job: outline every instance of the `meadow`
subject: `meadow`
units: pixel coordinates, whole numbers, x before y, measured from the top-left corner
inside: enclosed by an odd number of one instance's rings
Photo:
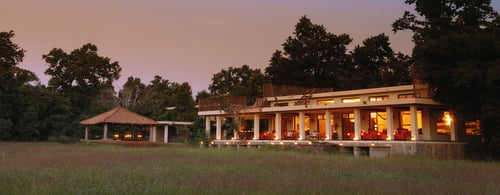
[[[133,147],[84,143],[70,144],[48,143],[20,143],[0,142],[0,194],[224,194],[500,194],[500,162],[479,162],[459,160],[446,160],[432,159],[409,156],[392,156],[384,158],[355,157],[347,155],[320,153],[309,153],[271,148],[201,148],[185,145],[171,145],[152,147]]]

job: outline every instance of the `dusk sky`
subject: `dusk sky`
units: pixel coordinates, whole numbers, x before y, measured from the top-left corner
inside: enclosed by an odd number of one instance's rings
[[[119,89],[129,76],[139,77],[146,85],[157,75],[174,82],[188,82],[192,86],[194,94],[209,87],[212,75],[231,66],[240,67],[245,64],[263,70],[268,66],[272,53],[277,49],[282,50],[282,45],[288,36],[292,35],[295,25],[301,16],[307,15],[314,24],[323,24],[328,31],[336,34],[347,33],[353,39],[350,49],[359,44],[366,38],[381,33],[389,34],[392,47],[395,51],[411,54],[412,45],[410,32],[399,32],[393,35],[391,25],[395,20],[403,15],[404,10],[414,10],[409,6],[405,5],[403,0],[253,0],[246,1],[224,0],[203,1],[185,0],[145,0],[141,1],[129,0],[87,0],[83,1],[69,0],[2,0],[0,8],[0,31],[13,30],[16,34],[13,41],[27,51],[24,61],[20,66],[36,73],[44,85],[50,78],[43,73],[48,66],[42,59],[42,55],[47,53],[53,48],[61,48],[68,53],[89,42],[97,45],[99,54],[119,63],[123,69],[119,80],[113,84]],[[496,10],[500,10],[500,0],[496,0],[491,3]]]

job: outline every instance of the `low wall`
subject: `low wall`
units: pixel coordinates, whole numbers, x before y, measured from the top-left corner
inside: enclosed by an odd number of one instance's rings
[[[320,152],[343,153],[349,153],[358,156],[383,157],[391,155],[414,155],[434,158],[449,159],[464,159],[464,149],[465,143],[459,142],[443,142],[421,141],[324,141],[320,142],[300,141],[280,141],[258,140],[251,141],[231,140],[215,140],[210,145],[225,146],[251,146],[274,145],[278,147],[283,148],[316,153]]]

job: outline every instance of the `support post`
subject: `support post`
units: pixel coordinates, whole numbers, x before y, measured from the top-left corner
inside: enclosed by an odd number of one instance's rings
[[[152,142],[156,142],[157,138],[157,132],[156,125],[153,125],[152,127],[152,131],[153,135],[152,138]]]
[[[260,118],[259,114],[254,114],[254,124],[253,126],[254,130],[254,134],[253,138],[254,140],[258,140],[259,139],[260,129]]]
[[[107,132],[108,128],[107,124],[104,124],[104,131],[103,136],[103,140],[107,140]]]
[[[210,133],[211,123],[210,116],[205,116],[205,135],[208,140],[210,137]]]
[[[275,128],[276,138],[274,139],[278,140],[281,140],[281,113],[276,113],[275,120]]]
[[[415,105],[411,105],[410,108],[410,112],[411,130],[411,140],[418,140],[418,124],[417,107]]]
[[[221,140],[222,134],[222,117],[220,116],[216,116],[216,138],[217,140]]]
[[[328,109],[328,112],[327,110],[325,114],[326,132],[326,139],[324,140],[332,140],[333,138],[332,134],[331,117],[331,113]]]
[[[164,143],[168,143],[168,137],[169,129],[168,125],[165,125],[164,128]]]
[[[354,121],[355,138],[354,136],[353,140],[360,140],[361,138],[361,121],[362,119],[361,114],[361,110],[359,108],[355,108],[354,111],[354,117],[355,123]]]
[[[305,138],[305,113],[303,112],[299,112],[299,131],[300,135],[299,139],[302,140],[306,139]]]
[[[386,107],[386,115],[387,121],[386,119],[387,125],[387,140],[394,140],[394,136],[393,132],[394,128],[394,123],[393,108],[391,107]]]
[[[88,136],[89,130],[88,129],[88,125],[85,125],[85,136],[84,140],[87,141],[88,140]]]

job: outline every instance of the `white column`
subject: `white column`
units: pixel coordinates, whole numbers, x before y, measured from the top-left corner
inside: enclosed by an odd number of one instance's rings
[[[450,110],[449,112],[450,112],[451,123],[450,124],[450,137],[451,141],[455,141],[457,140],[457,136],[456,132],[455,125],[454,110]]]
[[[326,140],[333,140],[331,124],[331,113],[328,109],[328,112],[327,110],[325,114],[326,126]]]
[[[300,140],[304,140],[305,138],[305,113],[303,112],[299,112],[299,136],[300,136],[299,138]]]
[[[107,132],[108,128],[107,124],[104,124],[104,131],[103,136],[103,140],[107,140]]]
[[[387,133],[387,140],[394,140],[394,136],[393,132],[394,128],[394,123],[393,108],[391,107],[386,107],[386,111]]]
[[[412,135],[411,140],[417,140],[418,136],[418,124],[417,107],[415,105],[411,105],[410,108],[410,113],[411,129],[411,133]]]
[[[222,117],[220,116],[216,116],[216,138],[217,140],[221,140],[222,134],[221,136],[222,132]]]
[[[149,128],[149,140],[148,141],[152,142],[153,140],[153,135],[154,137],[153,133],[153,129],[151,125]]]
[[[84,140],[88,140],[88,125],[86,125],[85,128],[85,136]]]
[[[260,118],[259,114],[254,114],[254,135],[253,139],[256,140],[260,139],[259,138],[260,130]]]
[[[152,138],[152,142],[156,142],[157,138],[156,140],[157,136],[157,132],[156,125],[155,125],[153,126],[152,127],[153,137]]]
[[[276,138],[274,139],[280,140],[281,138],[281,113],[276,113],[275,120],[275,128]]]
[[[361,116],[361,112],[359,108],[355,108],[354,111],[354,115],[355,125],[354,123],[355,136],[353,140],[360,140],[361,138],[361,122],[362,118]]]
[[[210,116],[205,116],[205,130],[206,138],[209,139],[210,137],[210,133],[211,123]]]
[[[169,129],[168,125],[165,125],[164,128],[164,143],[168,143],[168,137]]]

